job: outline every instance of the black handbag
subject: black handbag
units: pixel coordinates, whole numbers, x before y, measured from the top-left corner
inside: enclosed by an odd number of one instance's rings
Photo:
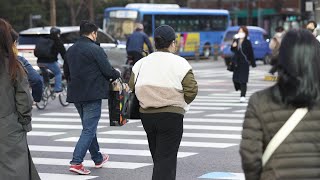
[[[235,66],[233,62],[229,62],[227,65],[227,70],[233,72],[235,70]]]
[[[136,96],[135,93],[134,89],[129,95],[127,106],[125,108],[126,115],[128,119],[141,119],[140,116],[140,110],[139,112],[140,106],[139,101]],[[135,80],[134,86],[136,85],[139,75],[141,67],[140,67],[139,71],[137,75],[136,82]]]
[[[129,95],[127,107],[126,114],[128,119],[140,119],[140,111],[139,113],[140,106],[139,101],[136,96],[134,91],[129,94]]]

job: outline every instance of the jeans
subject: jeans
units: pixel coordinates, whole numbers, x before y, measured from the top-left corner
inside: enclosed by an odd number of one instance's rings
[[[71,162],[69,163],[74,164],[81,164],[86,154],[86,153],[88,149],[91,155],[91,159],[95,162],[95,164],[101,163],[103,160],[102,154],[99,151],[99,145],[97,139],[96,133],[99,120],[100,120],[101,114],[101,106],[102,100],[100,99],[101,100],[96,100],[84,102],[75,103],[75,106],[80,116],[83,128],[79,139],[76,145],[75,149],[73,153],[73,158]]]
[[[48,68],[50,70],[51,70],[55,77],[55,82],[54,91],[57,92],[63,91],[62,90],[62,75],[58,62],[54,62],[52,63],[38,63],[38,66],[44,66]]]
[[[148,141],[149,147],[152,157],[154,164],[153,171],[152,180],[175,180],[176,178],[177,155],[180,144],[182,138],[183,130],[183,115],[175,113],[163,112],[165,113],[141,113],[141,120],[144,128],[147,134]]]

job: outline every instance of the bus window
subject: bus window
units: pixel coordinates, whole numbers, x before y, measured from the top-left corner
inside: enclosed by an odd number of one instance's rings
[[[152,15],[144,15],[143,18],[144,31],[148,36],[152,36]]]
[[[188,32],[193,31],[191,32],[208,31],[225,31],[228,25],[228,18],[225,16],[200,15],[156,15],[155,17],[156,21],[156,25],[157,27],[161,25],[166,24],[172,26],[178,32]]]

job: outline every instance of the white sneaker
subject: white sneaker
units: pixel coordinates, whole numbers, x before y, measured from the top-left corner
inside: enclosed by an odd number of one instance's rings
[[[242,96],[241,98],[240,96],[240,103],[242,103],[246,102],[246,98]]]

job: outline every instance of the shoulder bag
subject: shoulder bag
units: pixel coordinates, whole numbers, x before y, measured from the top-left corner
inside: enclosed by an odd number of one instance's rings
[[[129,119],[141,119],[140,116],[140,111],[139,113],[140,106],[139,101],[136,96],[135,94],[135,90],[133,90],[129,95],[128,104],[125,111],[126,111],[127,117]],[[141,65],[135,81],[134,86],[134,88],[136,84],[139,76],[140,70],[142,65]]]
[[[271,140],[267,146],[266,149],[263,154],[262,159],[262,166],[264,167],[274,152],[279,146],[293,130],[297,125],[304,117],[307,114],[308,110],[307,108],[299,108],[295,110],[295,111],[286,122],[275,135]]]

